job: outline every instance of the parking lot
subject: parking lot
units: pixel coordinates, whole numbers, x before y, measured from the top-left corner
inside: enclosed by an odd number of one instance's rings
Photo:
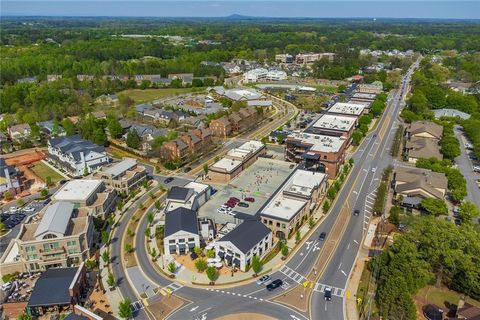
[[[247,208],[235,206],[232,211],[254,216],[258,211],[294,170],[295,164],[289,163],[279,160],[264,158],[259,158],[256,162],[235,178],[227,185],[215,186],[219,191],[206,203],[199,209],[199,217],[209,217],[214,219],[216,223],[234,222],[233,216],[223,213],[218,213],[217,209],[221,207],[231,197],[235,197],[248,204]],[[253,203],[242,200],[250,196],[256,200]]]

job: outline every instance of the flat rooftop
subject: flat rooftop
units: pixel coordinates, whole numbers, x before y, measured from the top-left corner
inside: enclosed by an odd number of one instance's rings
[[[85,201],[99,188],[103,181],[94,179],[90,180],[86,179],[82,179],[80,180],[73,180],[69,181],[65,184],[53,195],[53,199],[57,201]]]
[[[134,159],[130,158],[126,158],[121,161],[110,166],[104,169],[104,172],[111,175],[115,178],[120,175],[124,173],[125,171],[129,170],[137,165],[137,161]]]
[[[288,138],[298,140],[302,142],[302,144],[307,144],[311,145],[310,151],[315,152],[320,152],[327,153],[338,152],[346,141],[346,139],[342,137],[338,137],[330,136],[308,133],[300,132],[296,132],[298,133],[293,133],[288,136]]]
[[[352,103],[346,103],[338,102],[333,105],[328,111],[330,113],[335,113],[349,115],[358,116],[362,114],[365,108],[366,107],[362,104]]]
[[[221,158],[220,160],[213,164],[210,168],[210,170],[217,170],[222,171],[231,172],[238,168],[238,167],[242,165],[242,161],[238,160],[225,158]]]
[[[192,181],[188,183],[183,187],[185,188],[189,188],[194,190],[195,192],[200,193],[204,191],[210,187],[209,185]]]
[[[289,221],[308,203],[304,200],[299,200],[285,197],[282,193],[280,193],[274,197],[262,211],[262,215],[267,215],[276,218]]]
[[[364,93],[360,93],[356,92],[358,93],[353,94],[352,99],[358,98],[359,99],[363,99],[372,100],[372,101],[376,99],[376,94]]]
[[[298,169],[292,176],[289,180],[284,186],[283,190],[289,193],[301,195],[306,196],[311,196],[313,190],[322,183],[328,179],[328,175],[323,173],[304,170]]]
[[[292,163],[281,160],[264,158],[258,158],[255,162],[236,177],[227,185],[218,185],[218,192],[199,209],[199,217],[209,217],[214,219],[216,223],[235,222],[233,217],[226,214],[220,214],[216,210],[231,197],[236,197],[240,199],[252,196],[256,201],[252,203],[248,202],[249,208],[235,207],[234,210],[251,216],[255,215],[292,173],[295,169],[296,165]]]
[[[312,127],[316,128],[343,131],[347,132],[354,126],[356,122],[356,118],[349,117],[345,116],[334,115],[328,114],[323,114]]]

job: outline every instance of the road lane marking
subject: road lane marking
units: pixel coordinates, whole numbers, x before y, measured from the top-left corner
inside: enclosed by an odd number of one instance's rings
[[[344,276],[346,276],[348,275],[344,272],[346,271],[341,270],[341,271]]]

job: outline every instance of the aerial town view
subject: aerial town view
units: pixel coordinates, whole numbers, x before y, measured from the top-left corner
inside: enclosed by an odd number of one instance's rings
[[[168,320],[480,320],[480,1],[344,0],[259,1],[247,0],[144,0],[5,0],[0,5],[0,319],[85,320],[115,319]]]

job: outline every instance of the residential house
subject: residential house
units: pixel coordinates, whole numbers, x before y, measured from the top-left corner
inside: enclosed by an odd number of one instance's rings
[[[57,81],[62,79],[62,75],[56,74],[51,74],[47,75],[47,81],[50,82]]]
[[[183,255],[193,251],[194,248],[200,246],[200,240],[197,213],[194,211],[183,207],[179,207],[171,211],[165,213],[164,240],[164,251],[167,256],[174,254]]]
[[[216,257],[224,261],[227,265],[236,267],[245,272],[251,263],[254,256],[256,256],[261,259],[269,253],[273,246],[272,231],[258,220],[245,220],[233,230],[215,242],[215,247]]]
[[[125,158],[121,161],[104,167],[93,175],[95,177],[102,180],[106,186],[115,189],[117,192],[127,194],[141,186],[147,177],[147,172],[145,167],[138,164],[136,159],[129,158]]]
[[[416,122],[412,122],[406,129],[406,134],[408,139],[411,139],[413,137],[421,137],[439,140],[442,138],[443,132],[443,126],[427,121],[418,121]]]
[[[71,136],[68,136],[53,138],[48,141],[48,155],[47,159],[60,169],[75,177],[81,176],[87,173],[92,173],[110,162],[110,159],[106,152],[104,147],[99,145],[94,144],[87,140],[83,139],[78,135]]]
[[[439,119],[442,117],[446,117],[459,118],[465,120],[469,119],[471,116],[470,114],[454,109],[449,109],[445,108],[443,109],[437,109],[433,110],[435,118],[435,119]]]
[[[401,200],[403,206],[415,207],[419,205],[422,199],[427,198],[434,198],[443,200],[447,191],[448,181],[445,175],[446,174],[434,172],[430,170],[412,167],[396,167],[393,176],[394,196],[397,200]]]
[[[191,85],[194,77],[193,73],[179,73],[175,74],[168,74],[168,79],[173,80],[181,79],[182,81],[182,86]]]
[[[231,134],[233,130],[232,124],[231,124],[229,119],[226,115],[222,117],[217,119],[212,120],[210,123],[209,128],[214,136],[225,138]]]
[[[185,160],[189,156],[197,155],[206,151],[207,150],[211,149],[212,145],[211,135],[209,129],[194,129],[187,132],[188,133],[181,134],[178,138],[168,142],[164,142],[162,145],[162,157],[169,160],[178,159]]]
[[[416,163],[418,159],[423,158],[425,159],[434,158],[441,160],[443,159],[443,155],[441,154],[439,145],[437,140],[423,137],[416,137],[414,136],[408,140],[405,144],[405,152],[408,162],[412,163]]]
[[[33,272],[44,271],[50,268],[77,266],[89,258],[94,249],[95,230],[92,218],[87,208],[79,208],[74,203],[66,201],[59,201],[45,207],[38,213],[27,218],[26,222],[20,226],[20,230],[16,238],[11,241],[0,261],[2,265],[2,273],[23,272]]]
[[[12,141],[19,142],[23,141],[30,138],[31,132],[31,128],[29,124],[19,124],[8,127],[7,131]]]
[[[307,218],[314,212],[315,208],[321,201],[325,193],[327,185],[328,176],[323,173],[308,171],[297,168],[291,175],[285,183],[279,188],[275,194],[262,208],[259,215],[261,220],[267,227],[271,229],[275,236],[281,239],[288,239],[294,231],[298,229]]]
[[[3,200],[3,194],[8,191],[12,197],[22,192],[24,188],[24,181],[22,173],[13,165],[7,165],[4,158],[0,158],[0,196]]]
[[[275,62],[280,63],[287,63],[289,64],[294,62],[294,56],[287,53],[288,54],[276,54],[275,57]]]
[[[55,123],[52,119],[47,121],[39,122],[37,124],[42,132],[47,135],[49,136],[53,135],[58,136],[62,136],[66,135],[65,131],[59,124],[55,125]]]

